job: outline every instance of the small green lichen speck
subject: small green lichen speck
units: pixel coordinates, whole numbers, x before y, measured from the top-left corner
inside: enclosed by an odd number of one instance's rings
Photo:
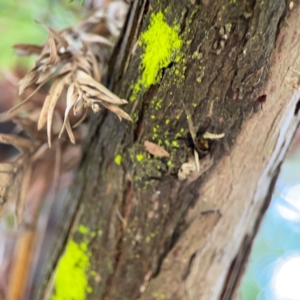
[[[88,285],[87,271],[89,270],[90,266],[89,257],[90,255],[87,250],[87,244],[83,242],[78,245],[74,240],[70,240],[67,246],[64,254],[60,259],[55,277],[55,293],[52,297],[52,300],[86,300],[86,294],[91,292],[93,290]]]
[[[120,165],[122,161],[122,156],[121,155],[117,155],[114,160],[117,165]]]
[[[161,70],[169,65],[173,61],[178,62],[180,58],[178,54],[183,43],[178,34],[179,26],[170,27],[165,21],[165,17],[161,11],[156,14],[152,14],[149,27],[141,36],[140,46],[144,47],[144,52],[142,55],[142,60],[140,69],[142,70],[142,77],[133,87],[133,93],[129,100],[133,102],[136,98],[142,87],[147,88],[156,83],[160,80],[162,75]]]
[[[85,234],[89,233],[89,229],[83,225],[79,225],[78,230],[80,233]]]
[[[137,154],[136,157],[137,161],[140,162],[144,159],[144,155],[142,154]]]
[[[179,147],[179,145],[177,141],[172,141],[172,145],[177,148]]]

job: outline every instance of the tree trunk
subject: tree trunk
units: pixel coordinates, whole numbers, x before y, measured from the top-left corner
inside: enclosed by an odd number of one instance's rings
[[[53,284],[53,299],[73,299],[66,286],[69,276],[75,290],[84,291],[81,299],[140,300],[165,299],[228,299],[232,298],[256,232],[270,200],[273,187],[286,151],[298,125],[300,65],[299,49],[300,28],[297,24],[300,9],[298,1],[287,3],[283,0],[239,0],[201,0],[180,1],[160,0],[136,0],[131,5],[131,9],[121,38],[112,56],[108,85],[118,95],[131,101],[125,109],[132,115],[133,123],[119,121],[114,114],[104,111],[92,120],[83,158],[73,185],[60,229],[57,233],[56,245],[49,258],[52,266],[44,286]],[[178,172],[193,157],[195,150],[200,157],[200,171],[195,171],[183,180],[178,180]],[[153,142],[168,152],[171,157],[159,157],[145,151],[144,141]],[[197,133],[194,146],[191,136],[191,119]],[[226,135],[218,139],[208,138],[205,132]],[[76,274],[83,274],[84,278],[79,280]]]

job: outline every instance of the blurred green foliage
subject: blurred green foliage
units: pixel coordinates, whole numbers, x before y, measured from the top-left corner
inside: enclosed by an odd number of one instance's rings
[[[41,44],[46,41],[48,34],[46,30],[40,25],[33,21],[36,20],[56,29],[61,29],[73,25],[81,18],[84,13],[84,8],[81,4],[81,1],[75,1],[71,4],[69,0],[0,0],[0,34],[1,38],[0,47],[0,69],[10,69],[20,65],[23,66],[32,66],[34,58],[19,58],[14,52],[12,45],[20,43]]]

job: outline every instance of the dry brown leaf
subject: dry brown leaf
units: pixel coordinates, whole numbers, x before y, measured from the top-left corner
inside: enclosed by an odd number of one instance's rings
[[[30,100],[30,99],[43,85],[47,82],[44,82],[39,85],[37,87],[28,97],[18,104],[11,108],[8,112],[9,115],[11,113],[23,105]]]
[[[36,23],[41,25],[42,26],[53,36],[55,40],[61,44],[64,49],[66,49],[68,47],[68,43],[66,39],[58,32],[52,28],[41,23],[37,21],[35,21]]]
[[[90,74],[91,72],[91,66],[85,57],[81,55],[74,55],[75,60],[76,58],[77,63],[77,67],[85,72],[85,73]]]
[[[16,54],[20,56],[35,55],[40,55],[42,51],[43,47],[43,46],[36,45],[30,44],[16,44],[12,47],[16,50]]]
[[[77,90],[78,95],[73,107],[73,114],[76,115],[76,112],[80,111],[78,110],[78,106],[82,106],[83,107],[83,92],[80,88],[78,89]],[[76,83],[75,81],[75,85],[76,87]],[[81,102],[82,104],[80,104]]]
[[[52,76],[54,72],[55,74],[56,68],[57,67],[49,67],[40,74],[39,75],[39,76],[35,83],[38,84],[45,82],[47,82]]]
[[[18,112],[10,113],[10,114],[6,111],[1,113],[0,114],[0,123],[4,123],[12,120],[12,118],[13,118],[19,114]]]
[[[91,101],[90,96],[89,94],[83,93],[84,107],[91,107],[92,105],[92,99]]]
[[[71,63],[67,63],[63,65],[61,69],[57,75],[58,76],[63,75],[69,72],[73,71],[74,67],[75,66]]]
[[[86,33],[82,31],[80,31],[79,35],[81,40],[87,43],[97,43],[108,46],[112,47],[113,45],[110,41],[103,37],[99,35],[90,33]]]
[[[93,76],[96,81],[99,82],[101,81],[101,72],[100,74],[99,66],[97,60],[92,51],[89,52],[90,56],[93,70]]]
[[[127,104],[128,102],[128,101],[124,99],[123,99],[118,98],[120,99],[116,102],[115,100],[108,96],[103,93],[100,92],[98,98],[101,100],[103,100],[110,103],[119,105],[122,104]]]
[[[42,157],[43,154],[48,150],[48,146],[47,143],[45,143],[41,145],[33,154],[31,158],[31,161],[34,162]]]
[[[32,120],[31,118],[33,113],[34,115],[35,113],[35,111],[29,111],[28,115],[28,119],[27,116],[25,118],[17,117],[13,119],[13,122],[19,125],[21,127],[20,128],[24,129],[29,136],[35,140],[41,142],[45,140],[45,134],[46,133],[37,131],[37,129],[36,120],[37,120],[40,113],[40,109],[38,109],[37,112],[37,117]]]
[[[90,76],[84,72],[79,70],[78,69],[76,76],[77,74],[77,79],[80,84],[91,86],[110,97],[113,100],[115,100],[114,104],[123,104],[124,102],[117,96],[110,91],[100,83],[96,81]]]
[[[85,102],[83,98],[81,98],[81,100],[80,98],[78,102],[77,99],[73,107],[73,112],[75,116],[76,114],[76,113],[82,110],[85,106]]]
[[[48,39],[48,43],[50,51],[50,55],[48,63],[51,65],[56,65],[58,63],[59,59],[58,55],[57,54],[57,50],[54,38],[50,35]]]
[[[35,66],[38,71],[42,71],[43,66],[44,67],[48,60],[49,56],[49,48],[47,44],[45,44],[41,54],[35,64]]]
[[[53,93],[49,101],[49,105],[47,115],[47,130],[48,142],[50,149],[51,147],[51,132],[52,124],[54,109],[56,105],[57,101],[63,90],[65,83],[65,78],[58,78],[60,79],[55,79],[59,81],[58,82],[55,88],[54,90],[53,88]]]
[[[67,93],[66,108],[65,113],[65,117],[67,116],[70,110],[73,106],[77,98],[77,92],[75,92],[75,86],[73,82],[69,87]]]
[[[170,154],[164,149],[158,145],[149,141],[146,140],[144,143],[145,148],[145,152],[146,151],[151,154],[160,157],[170,157]]]
[[[19,81],[19,95],[23,94],[24,90],[29,86],[35,82],[37,78],[37,71],[34,69],[33,69],[27,73],[24,78]]]
[[[76,100],[76,97],[77,93],[74,93],[74,89],[75,87],[74,83],[70,85],[67,92],[67,97],[65,113],[63,125],[59,134],[59,139],[64,131],[66,125],[66,121],[68,118],[69,111],[70,111],[74,104]]]
[[[75,128],[79,126],[86,118],[88,114],[88,110],[86,109],[83,115],[78,122],[73,125],[72,128]]]
[[[50,104],[53,99],[55,100],[55,104],[62,91],[64,84],[63,79],[60,77],[54,81],[44,102],[40,115],[38,122],[38,127],[37,125],[38,130],[41,130],[43,128],[47,121],[47,116],[49,109]],[[58,95],[56,101],[55,98],[56,96],[54,95]]]
[[[21,152],[25,152],[29,150],[35,146],[35,143],[29,139],[18,136],[8,134],[0,133],[0,143],[7,144],[14,146],[16,148]]]
[[[89,48],[87,43],[86,43],[82,40],[80,40],[80,41],[82,45],[82,51],[85,55],[87,53]]]
[[[69,119],[67,117],[66,124],[66,130],[72,143],[75,144],[75,139],[70,123]]]
[[[98,97],[98,96],[102,94],[98,91],[100,90],[97,90],[88,86],[84,85],[83,84],[80,88],[86,93],[91,96],[94,97]]]
[[[106,102],[102,102],[101,104],[108,109],[113,112],[119,117],[119,118],[121,122],[122,118],[126,119],[130,121],[132,121],[131,117],[124,111],[117,106]]]
[[[58,135],[60,131],[62,126],[63,126],[64,117],[63,116],[61,111],[60,113],[60,109],[63,107],[58,107],[62,105],[58,105],[57,109],[54,109],[53,117],[53,121],[54,120],[52,124],[51,131],[56,135]]]

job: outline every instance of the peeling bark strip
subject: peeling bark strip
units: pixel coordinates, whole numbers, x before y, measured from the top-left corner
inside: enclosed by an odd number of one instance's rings
[[[83,160],[74,184],[72,195],[57,242],[58,246],[52,253],[54,258],[61,250],[72,220],[76,219],[65,247],[67,251],[58,264],[58,274],[71,246],[84,253],[82,257],[85,278],[78,285],[84,286],[84,294],[80,299],[219,299],[228,270],[246,235],[251,235],[257,221],[272,179],[276,174],[298,122],[295,116],[285,119],[289,112],[294,112],[297,100],[284,78],[298,56],[300,28],[296,24],[300,9],[296,4],[291,12],[286,11],[284,0],[272,1],[227,1],[139,1],[133,2],[132,14],[128,19],[128,28],[124,30],[124,40],[120,42],[121,58],[115,53],[117,68],[110,79],[111,84],[116,83],[114,90],[121,98],[132,99],[127,109],[134,121],[132,125],[118,122],[113,114],[106,112],[93,121]],[[196,126],[212,133],[225,133],[225,138],[207,142],[208,155],[204,154],[200,161],[200,174],[194,174],[184,181],[178,182],[177,173],[182,164],[188,161],[193,152],[188,145],[189,136],[188,119]],[[143,145],[145,141],[153,142],[167,151],[171,157],[156,157],[146,152]],[[54,280],[53,300],[64,299],[68,291],[61,288],[58,275]],[[256,101],[266,94],[265,102]],[[207,210],[220,213],[201,214]],[[88,235],[79,229],[87,228]],[[134,24],[142,24],[140,31]],[[131,51],[139,40],[136,51]],[[155,63],[150,73],[148,66]]]

